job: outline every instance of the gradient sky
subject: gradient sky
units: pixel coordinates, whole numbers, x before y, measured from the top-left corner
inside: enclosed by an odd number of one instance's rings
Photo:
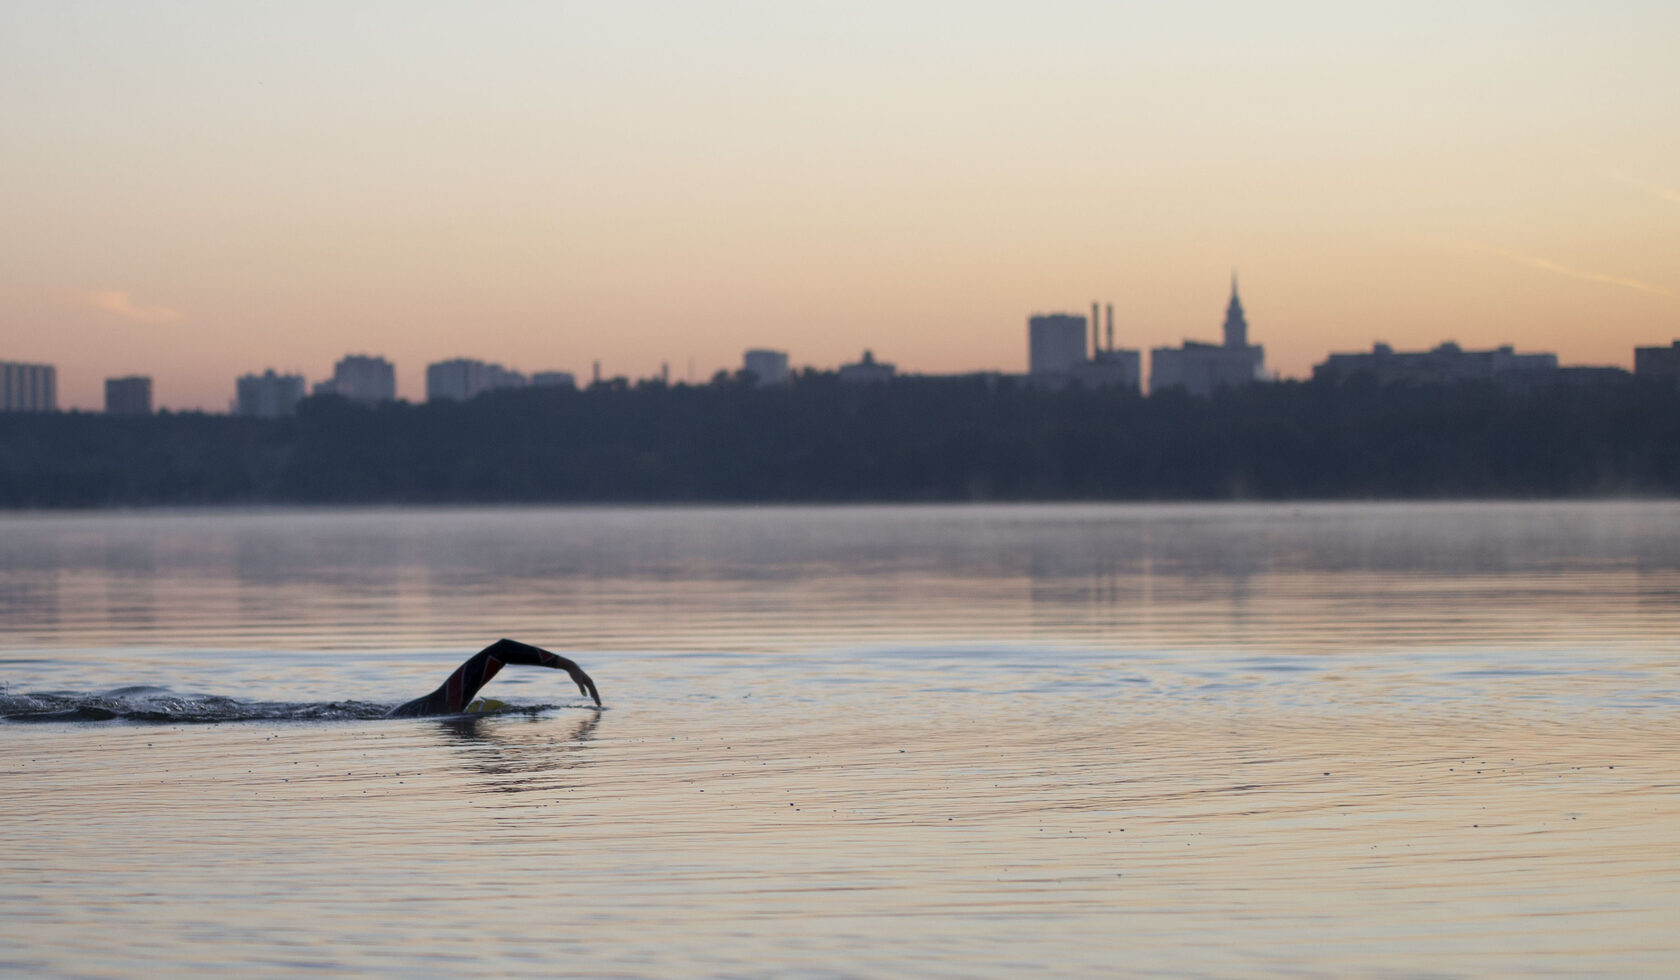
[[[1118,343],[1134,348],[1217,337],[1233,266],[1269,368],[1301,377],[1329,351],[1458,343],[1557,351],[1565,363],[1631,364],[1631,348],[1680,338],[1680,3],[1662,2],[1355,3],[1122,2],[546,3],[291,2],[4,3],[0,18],[0,359],[56,363],[63,407],[99,408],[105,376],[151,373],[160,406],[226,410],[236,375],[270,366],[320,380],[345,352],[378,352],[397,362],[400,396],[420,399],[426,362],[466,354],[521,369],[647,377],[668,361],[674,379],[737,367],[747,346],[785,348],[796,365],[838,366],[866,348],[910,371],[1024,370],[1028,314],[1114,302]]]

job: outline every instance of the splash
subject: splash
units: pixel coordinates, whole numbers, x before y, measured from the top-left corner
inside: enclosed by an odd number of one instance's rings
[[[120,721],[157,724],[208,724],[265,721],[346,721],[384,718],[395,705],[360,701],[304,702],[252,701],[213,695],[183,695],[152,687],[128,687],[100,693],[56,692],[21,694],[0,693],[0,719],[9,722],[53,722],[64,723]],[[535,713],[553,706],[549,705],[518,706],[495,702],[485,707],[468,709],[474,713]]]

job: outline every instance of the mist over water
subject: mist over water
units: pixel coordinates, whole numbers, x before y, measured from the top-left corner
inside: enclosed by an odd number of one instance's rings
[[[1627,504],[1134,506],[310,511],[45,515],[0,517],[0,970],[65,975],[351,972],[393,975],[784,976],[1170,975],[1614,975],[1668,972],[1680,964],[1680,789],[1680,506]],[[383,720],[388,708],[433,688],[465,656],[504,634],[573,656],[599,683],[607,708],[597,712],[556,672],[509,667],[484,691],[515,710],[480,718]]]

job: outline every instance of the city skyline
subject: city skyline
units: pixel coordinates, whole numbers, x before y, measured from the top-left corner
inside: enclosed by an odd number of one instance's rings
[[[0,13],[0,215],[12,232],[0,246],[0,360],[60,365],[60,406],[97,410],[105,377],[150,375],[158,408],[226,410],[235,376],[269,367],[319,380],[347,350],[375,350],[397,364],[397,392],[418,398],[426,364],[461,355],[533,369],[639,377],[705,380],[754,346],[789,350],[797,363],[836,368],[869,347],[907,372],[1025,371],[1021,324],[1028,312],[1114,300],[1117,345],[1143,351],[1216,335],[1229,269],[1242,271],[1244,303],[1271,370],[1300,379],[1328,352],[1385,343],[1417,351],[1442,343],[1555,351],[1563,363],[1631,366],[1631,350],[1680,335],[1680,130],[1668,103],[1680,77],[1666,41],[1680,33],[1680,9],[1651,1],[1589,6],[1540,2],[1514,6],[1130,5],[850,5],[843,12],[758,5],[652,11],[368,5],[349,18],[320,3],[257,12],[193,3],[157,10],[19,5]]]
[[[1166,387],[1184,386],[1193,394],[1206,396],[1216,388],[1252,381],[1306,380],[1324,375],[1326,369],[1371,355],[1333,349],[1322,352],[1323,360],[1313,362],[1306,377],[1283,374],[1266,366],[1263,345],[1249,345],[1247,322],[1234,272],[1218,344],[1186,338],[1179,344],[1139,350],[1114,347],[1113,303],[1107,305],[1106,342],[1099,301],[1091,304],[1092,316],[1064,311],[1027,316],[1028,355],[1025,371],[986,365],[969,371],[947,372],[904,371],[905,376],[1000,374],[1033,379],[1043,374],[1096,387],[1120,384],[1151,394],[1160,384],[1165,369]],[[552,369],[527,373],[474,357],[458,356],[427,362],[421,372],[424,382],[419,394],[410,394],[395,384],[396,366],[379,354],[345,353],[324,378],[268,365],[235,378],[235,394],[225,410],[233,414],[290,414],[290,408],[254,410],[245,404],[257,396],[246,391],[247,385],[281,382],[296,385],[296,391],[283,397],[269,392],[262,396],[292,404],[309,394],[340,394],[363,402],[465,400],[495,388],[553,385],[576,386],[578,372]],[[871,349],[864,349],[862,360],[828,365],[800,364],[785,351],[760,347],[745,350],[734,366],[691,378],[672,378],[666,361],[651,375],[634,377],[601,372],[599,360],[592,365],[593,380],[658,381],[664,383],[708,383],[714,373],[730,374],[742,370],[760,375],[760,385],[784,383],[791,373],[808,369],[879,378]],[[1556,368],[1587,369],[1628,376],[1641,357],[1670,358],[1669,347],[1638,343],[1622,364],[1561,363],[1554,351],[1517,355]],[[151,377],[106,378],[103,385],[108,412],[112,382],[145,381],[147,406],[151,406]],[[1428,353],[1457,352],[1464,346],[1446,337],[1429,347]],[[56,393],[58,365],[1,364],[43,370],[56,380],[50,386]],[[441,381],[438,371],[484,373],[476,382],[464,376]],[[57,411],[94,410],[51,397]],[[1508,357],[1516,345],[1499,344],[1479,353],[1486,357],[1496,349]],[[1372,351],[1392,353],[1394,345],[1377,339]],[[220,412],[219,408],[190,406],[176,410]],[[1422,348],[1404,356],[1424,357]],[[1057,331],[1055,341],[1040,330]],[[897,373],[894,365],[887,364],[886,375]],[[1142,368],[1148,355],[1148,382]],[[1161,358],[1171,358],[1163,370]]]

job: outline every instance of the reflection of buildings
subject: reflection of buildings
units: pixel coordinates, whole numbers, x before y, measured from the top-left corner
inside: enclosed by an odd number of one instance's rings
[[[1680,386],[1680,340],[1675,340],[1671,347],[1647,347],[1635,348],[1634,372],[1637,379],[1664,379]]]
[[[884,383],[890,381],[895,375],[895,364],[876,361],[871,350],[865,350],[859,363],[841,365],[838,371],[839,381],[847,383]]]
[[[297,403],[304,397],[305,379],[300,375],[279,375],[271,368],[261,375],[250,374],[237,378],[234,410],[237,415],[265,418],[273,418],[295,413]]]
[[[522,373],[473,359],[459,358],[427,365],[427,401],[444,400],[467,401],[487,391],[524,387],[529,383]]]
[[[109,415],[150,415],[152,410],[152,382],[150,377],[142,376],[119,377],[105,380],[105,413]]]
[[[1435,384],[1482,380],[1510,383],[1548,381],[1557,378],[1558,364],[1556,355],[1551,353],[1517,354],[1509,344],[1492,350],[1466,351],[1453,342],[1446,342],[1429,351],[1417,352],[1396,352],[1388,344],[1376,343],[1371,352],[1331,354],[1325,361],[1314,367],[1314,379],[1342,382],[1356,376],[1369,376],[1380,384],[1404,383]]]
[[[786,352],[766,349],[749,349],[743,354],[743,371],[755,376],[757,386],[762,387],[787,383],[788,379],[788,356]]]
[[[312,394],[335,394],[357,402],[369,404],[396,400],[396,388],[394,366],[382,357],[363,355],[347,355],[335,364],[333,378],[316,384]]]
[[[1098,336],[1098,305],[1093,302],[1088,345],[1086,339],[1087,319],[1082,316],[1064,313],[1035,315],[1029,318],[1029,380],[1055,388],[1073,381],[1090,388],[1121,387],[1136,391],[1140,383],[1140,351],[1114,348],[1113,305],[1107,307],[1107,348]]]
[[[1233,275],[1231,295],[1223,327],[1224,343],[1219,345],[1187,341],[1179,348],[1161,347],[1151,350],[1150,394],[1180,386],[1192,395],[1207,396],[1218,388],[1241,386],[1264,378],[1264,347],[1248,344],[1246,319],[1238,294],[1236,279]]]
[[[0,362],[0,411],[19,412],[56,412],[56,370],[54,366],[8,362]]]

